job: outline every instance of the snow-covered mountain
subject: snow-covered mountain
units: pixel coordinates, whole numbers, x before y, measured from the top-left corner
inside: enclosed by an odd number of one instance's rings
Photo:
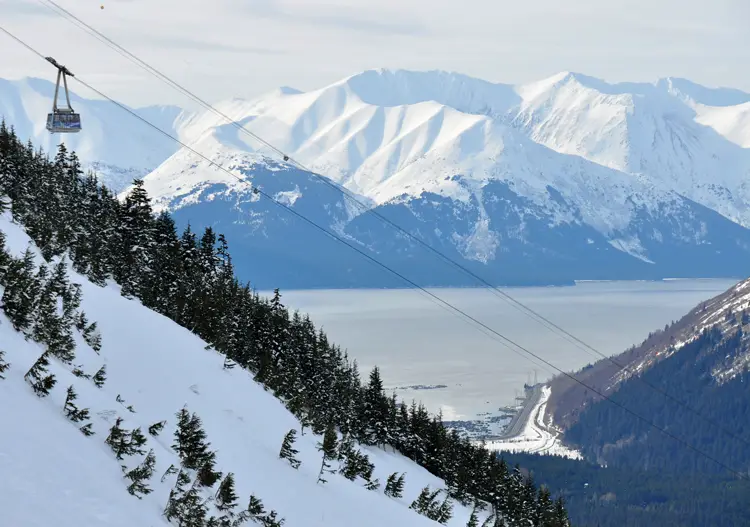
[[[262,500],[267,511],[276,510],[288,527],[317,526],[337,527],[398,525],[428,527],[436,523],[408,508],[423,487],[444,488],[444,483],[399,454],[377,448],[365,449],[382,483],[393,471],[407,472],[403,499],[390,498],[334,473],[325,485],[317,483],[320,460],[317,443],[321,438],[309,432],[297,438],[298,458],[303,464],[296,470],[278,456],[282,440],[289,430],[300,426],[296,418],[243,368],[223,369],[224,358],[189,331],[134,301],[121,297],[118,286],[98,287],[68,268],[72,281],[81,285],[82,309],[97,324],[102,346],[98,353],[76,333],[75,368],[51,358],[49,369],[58,382],[47,397],[39,398],[23,376],[46,349],[14,329],[12,323],[0,310],[0,346],[7,369],[0,370],[0,421],[3,427],[0,436],[0,504],[4,525],[77,527],[83,525],[104,525],[113,527],[171,525],[162,514],[176,476],[166,472],[170,465],[180,466],[180,458],[171,447],[176,426],[175,413],[185,406],[202,418],[207,437],[217,454],[217,469],[234,472],[240,508],[244,508],[251,493]],[[139,427],[147,436],[146,450],[152,449],[157,459],[153,477],[146,483],[154,491],[138,500],[125,489],[131,481],[123,477],[122,464],[128,471],[143,461],[144,455],[126,456],[119,461],[105,441],[118,416],[123,419],[121,427],[128,430]],[[5,236],[5,250],[18,257],[29,247],[39,263],[44,260],[22,229],[5,215],[0,215],[0,230]],[[63,413],[68,385],[77,393],[76,407],[90,409],[89,418],[74,424]],[[448,526],[465,526],[471,511],[457,504]],[[71,373],[76,369],[90,375],[106,366],[106,380],[100,388],[91,380]],[[146,434],[149,427],[165,419],[166,425],[159,435]],[[86,437],[78,428],[90,423],[94,436]]]
[[[490,281],[498,283],[562,283],[576,279],[655,278],[674,276],[744,276],[750,245],[750,133],[747,129],[750,95],[734,90],[705,88],[680,79],[665,79],[652,84],[611,84],[579,74],[563,73],[535,83],[516,86],[496,84],[453,73],[371,70],[305,94],[287,87],[248,101],[236,99],[217,104],[220,111],[308,167],[309,173],[281,160],[270,149],[211,112],[181,116],[168,125],[203,154],[222,163],[240,177],[272,190],[293,209],[301,207],[319,223],[423,285],[477,285],[409,238],[366,212],[373,209]],[[249,195],[248,189],[187,150],[170,156],[146,178],[146,187],[158,205],[172,209],[181,223],[211,224],[232,235],[236,256],[245,255],[249,266],[253,251],[262,250],[284,259],[247,271],[258,286],[315,287],[403,285],[344,247],[316,234],[304,221]],[[348,190],[355,198],[345,198],[316,174]]]

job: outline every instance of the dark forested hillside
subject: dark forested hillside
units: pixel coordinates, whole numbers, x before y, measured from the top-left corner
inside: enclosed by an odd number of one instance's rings
[[[113,281],[120,285],[123,296],[139,299],[143,304],[197,334],[225,357],[225,368],[246,367],[264,387],[278,397],[301,420],[303,427],[328,436],[336,428],[346,437],[367,445],[389,445],[447,482],[451,498],[468,505],[490,503],[495,513],[493,525],[568,526],[567,514],[561,500],[553,501],[548,488],[540,487],[488,451],[445,429],[439,416],[430,415],[422,405],[409,405],[385,394],[378,369],[372,370],[366,383],[360,381],[357,365],[306,317],[286,310],[277,291],[271,299],[260,298],[248,284],[238,282],[226,238],[209,228],[197,233],[188,228],[179,234],[169,214],[154,215],[140,180],[124,201],[120,202],[91,175],[83,176],[76,156],[61,146],[53,159],[29,145],[22,145],[4,123],[0,127],[0,198],[48,259],[57,256],[69,257],[75,270],[100,285]],[[25,309],[21,285],[34,282],[29,270],[20,262],[3,275],[5,286],[2,300],[7,313]]]
[[[739,481],[731,475],[689,473],[659,470],[642,470],[626,466],[605,468],[589,462],[532,454],[508,454],[505,459],[510,463],[519,464],[529,470],[537,482],[559,490],[565,498],[572,523],[579,527],[636,527],[649,526],[670,527],[747,526],[750,515],[750,481]]]
[[[750,351],[750,341],[741,326],[728,329],[715,326],[706,329],[694,340],[687,343],[669,357],[641,373],[641,379],[669,394],[674,394],[683,404],[679,404],[635,379],[627,380],[611,397],[625,407],[738,472],[750,473],[750,374],[742,358]],[[652,469],[727,473],[726,468],[654,428],[643,420],[607,401],[594,403],[581,413],[577,423],[567,430],[565,439],[581,448],[587,457],[609,465]],[[738,360],[740,364],[734,373],[723,375]],[[729,315],[741,319],[747,314],[738,313]],[[708,421],[697,414],[709,417]]]
[[[604,359],[574,374],[585,386],[578,385],[565,377],[553,380],[551,404],[554,420],[565,428],[565,441],[580,450],[589,462],[581,463],[537,457],[512,456],[513,461],[540,470],[540,482],[558,486],[566,498],[573,519],[582,525],[613,526],[625,525],[724,526],[747,525],[750,510],[750,384],[750,280],[742,281],[721,295],[700,304],[681,319],[650,334],[643,343],[615,357],[614,362]],[[618,404],[605,400],[592,392],[591,386]]]

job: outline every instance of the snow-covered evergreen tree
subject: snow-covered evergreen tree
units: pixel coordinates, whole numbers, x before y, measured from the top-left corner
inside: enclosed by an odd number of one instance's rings
[[[166,424],[166,421],[160,421],[149,426],[148,430],[149,434],[156,437],[162,431]]]
[[[296,440],[296,430],[292,429],[285,435],[280,451],[279,456],[282,459],[286,459],[293,468],[298,469],[301,463],[295,456],[298,454],[298,450],[294,449],[294,444]]]
[[[67,418],[76,423],[89,418],[89,409],[78,409],[74,402],[78,397],[72,385],[70,385],[67,390],[66,400],[64,404],[64,411]]]
[[[328,462],[337,459],[337,435],[335,429],[331,426],[326,429],[326,430],[322,441],[318,443],[318,450],[323,453],[321,465],[318,477],[318,483],[324,483],[328,481],[324,478],[324,473],[331,472],[331,468]]]
[[[120,426],[122,422],[122,418],[118,417],[114,425],[110,429],[109,436],[105,439],[105,443],[109,445],[118,460],[122,460],[124,455],[126,455],[130,448],[129,441],[129,434]]]
[[[479,518],[476,509],[473,509],[471,513],[470,517],[467,523],[466,527],[479,527]]]
[[[384,493],[387,496],[394,498],[401,498],[403,495],[403,491],[405,483],[405,474],[401,474],[400,477],[397,472],[395,472],[388,476]]]
[[[49,396],[49,391],[54,387],[57,382],[54,375],[49,373],[47,369],[49,365],[48,352],[44,352],[35,362],[24,376],[24,378],[31,386],[36,394],[41,397]]]
[[[103,387],[106,380],[106,363],[96,372],[92,379],[95,385],[99,388]]]
[[[153,450],[150,450],[143,462],[136,467],[125,474],[126,478],[132,480],[127,489],[129,493],[141,499],[142,495],[146,495],[152,492],[152,488],[148,487],[147,482],[153,475],[156,460]]]

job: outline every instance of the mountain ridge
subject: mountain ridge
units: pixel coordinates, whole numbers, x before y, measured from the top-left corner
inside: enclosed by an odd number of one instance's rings
[[[403,270],[408,262],[425,264],[414,241],[376,226],[362,213],[390,211],[396,224],[464,263],[480,262],[475,271],[495,284],[566,283],[579,279],[657,278],[696,276],[742,276],[750,245],[750,181],[750,150],[743,148],[746,108],[742,91],[704,88],[684,80],[667,78],[655,82],[610,84],[578,73],[564,72],[541,81],[516,86],[485,81],[456,73],[380,69],[361,72],[311,92],[281,88],[251,100],[234,99],[216,104],[217,109],[307,167],[310,172],[278,159],[278,154],[211,112],[193,113],[154,109],[139,111],[166,115],[167,126],[180,140],[210,158],[235,163],[227,168],[241,179],[253,180],[252,165],[264,173],[259,177],[283,196],[298,196],[288,204],[293,208],[308,202],[309,212],[326,227]],[[224,213],[244,207],[244,214],[255,215],[254,202],[243,197],[243,190],[189,150],[174,150],[151,169],[130,167],[117,176],[120,180],[142,174],[156,205],[174,209],[179,221],[195,220],[201,225],[223,222],[257,250],[260,246],[250,237],[276,231],[277,245],[298,237],[288,232],[289,220],[263,212],[264,220],[288,226],[242,234],[242,220]],[[337,186],[352,196],[316,195],[317,202],[299,201],[299,192],[313,178]],[[351,271],[359,277],[341,281],[332,274],[315,287],[394,286],[393,281],[369,281],[360,271]],[[426,285],[467,285],[462,277],[433,270],[424,277]],[[225,184],[226,211],[206,203],[205,187]],[[253,275],[268,285],[291,286],[290,271],[283,276],[264,270]],[[316,255],[291,253],[288,247],[281,252],[296,262],[320,268]],[[153,148],[146,137],[127,148]],[[522,267],[531,265],[540,276],[534,278]],[[710,108],[697,101],[725,104]],[[594,260],[607,269],[604,273],[593,266]],[[263,241],[266,249],[281,249]]]

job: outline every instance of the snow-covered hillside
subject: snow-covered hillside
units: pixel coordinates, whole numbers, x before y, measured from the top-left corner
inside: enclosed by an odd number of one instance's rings
[[[58,379],[48,398],[38,398],[23,376],[44,350],[14,330],[9,320],[0,313],[0,347],[11,367],[0,378],[0,422],[4,423],[0,439],[0,505],[4,525],[78,527],[82,525],[121,526],[147,526],[168,525],[162,516],[175,475],[159,480],[171,464],[179,465],[179,458],[171,448],[176,422],[175,413],[184,406],[201,417],[212,448],[217,451],[217,470],[234,472],[242,508],[251,493],[262,500],[267,510],[276,510],[286,521],[285,526],[427,526],[436,524],[408,508],[425,485],[442,489],[442,482],[398,454],[375,448],[366,450],[382,483],[394,471],[407,473],[403,500],[386,497],[381,491],[366,490],[361,482],[352,482],[339,475],[329,475],[327,484],[316,484],[321,458],[315,444],[321,439],[307,431],[296,443],[302,463],[298,471],[277,456],[285,434],[300,424],[275,397],[253,381],[249,373],[241,368],[223,370],[223,358],[190,332],[132,300],[121,297],[116,286],[98,287],[70,270],[72,280],[82,285],[82,308],[99,327],[103,345],[99,354],[78,337],[74,364],[90,375],[105,365],[107,378],[103,388],[97,388],[91,380],[72,375],[71,368],[53,359],[50,370]],[[127,493],[121,462],[133,469],[145,456],[127,456],[119,462],[104,441],[117,417],[123,417],[123,428],[147,430],[150,425],[166,419],[166,428],[156,437],[149,435],[146,449],[154,449],[157,468],[149,484],[155,491],[139,500]],[[63,415],[66,388],[73,384],[79,408],[89,408],[95,436],[86,437]],[[25,233],[5,215],[0,218],[0,230],[7,235],[6,246],[14,255],[21,255],[28,246],[35,250]],[[457,505],[449,525],[464,526],[471,512]]]
[[[404,272],[419,266],[423,285],[478,285],[475,281],[442,264],[412,240],[362,212],[372,209],[489,280],[501,284],[568,283],[575,279],[614,279],[744,275],[750,244],[750,158],[744,127],[750,95],[734,90],[705,88],[681,79],[664,79],[652,84],[613,84],[567,72],[533,83],[516,86],[491,83],[458,74],[436,71],[370,70],[307,93],[284,87],[251,100],[234,99],[216,104],[219,111],[307,166],[313,174],[281,161],[276,153],[212,112],[182,114],[167,126],[201,153],[222,163],[239,177],[268,187],[292,208],[302,207],[318,222]],[[309,250],[309,234],[300,235],[300,223],[279,208],[262,208],[245,194],[248,189],[187,150],[168,157],[146,179],[146,188],[159,206],[173,210],[181,224],[220,225],[243,245],[237,255],[263,249],[294,262],[294,269],[254,269],[251,276],[260,287],[354,287],[404,285],[391,279],[371,276],[337,246],[329,251]],[[352,192],[361,206],[334,189],[306,192],[309,184],[321,190],[324,185],[317,173]],[[300,265],[317,269],[314,278],[298,278],[294,270]]]

